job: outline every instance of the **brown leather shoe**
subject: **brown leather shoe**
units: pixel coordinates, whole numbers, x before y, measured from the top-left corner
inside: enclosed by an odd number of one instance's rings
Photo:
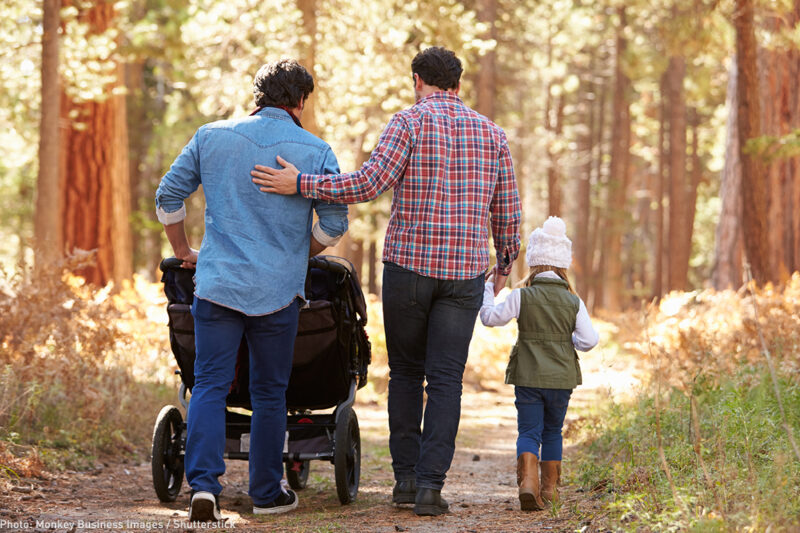
[[[518,457],[517,464],[517,482],[519,489],[519,498],[522,511],[533,511],[545,509],[540,495],[538,459],[535,454],[528,452],[524,452]]]
[[[557,487],[560,481],[561,467],[561,461],[540,461],[541,471],[541,499],[546,504],[553,502],[557,502],[559,498]]]

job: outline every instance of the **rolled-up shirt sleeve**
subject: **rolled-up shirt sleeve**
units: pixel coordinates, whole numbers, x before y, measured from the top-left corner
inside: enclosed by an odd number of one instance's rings
[[[500,274],[509,276],[514,261],[518,257],[520,246],[519,229],[521,221],[521,210],[518,190],[510,152],[505,136],[503,135],[499,160],[499,170],[497,182],[490,206],[491,225],[497,261],[497,267]]]
[[[336,245],[348,229],[348,209],[347,205],[330,203],[320,200],[313,200],[314,209],[319,219],[312,229],[312,234],[317,241],[324,246],[329,247]],[[338,174],[340,170],[337,159],[329,148],[324,154],[321,169],[322,174]]]
[[[182,221],[186,216],[184,202],[200,185],[199,143],[202,127],[192,138],[172,164],[169,170],[162,179],[156,192],[155,198],[157,219],[163,224],[170,225]]]

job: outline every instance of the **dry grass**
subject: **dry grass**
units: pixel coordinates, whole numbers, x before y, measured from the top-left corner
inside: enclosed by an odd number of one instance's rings
[[[771,352],[776,359],[781,374],[797,376],[800,366],[800,274],[795,273],[785,287],[768,286],[754,291],[720,291],[708,290],[685,293],[672,293],[666,296],[657,307],[650,310],[648,318],[652,347],[666,357],[664,377],[672,385],[685,390],[700,377],[717,382],[743,366],[760,367],[764,364],[758,332],[760,326]],[[643,335],[628,345],[645,356],[649,350]],[[757,324],[753,310],[752,295],[756,296],[760,315]]]
[[[163,384],[170,370],[164,297],[155,291],[157,286],[136,280],[112,295],[112,286],[100,289],[87,286],[82,279],[68,273],[82,258],[73,258],[41,275],[18,276],[1,281],[0,307],[0,438],[9,444],[2,449],[0,464],[14,471],[22,467],[8,456],[40,457],[50,466],[81,466],[100,453],[129,453],[143,449],[151,434],[153,419],[167,389]],[[152,320],[156,305],[162,309],[159,322]]]

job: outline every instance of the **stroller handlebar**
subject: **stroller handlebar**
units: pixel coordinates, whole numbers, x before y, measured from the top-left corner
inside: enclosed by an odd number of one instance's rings
[[[159,267],[162,272],[166,272],[172,270],[191,270],[189,269],[185,269],[181,267],[183,261],[173,256],[162,259]]]
[[[354,276],[355,270],[352,264],[344,258],[326,255],[319,255],[309,258],[309,265],[313,268],[317,268],[343,274],[346,272]],[[173,256],[171,257],[163,258],[160,263],[159,267],[162,272],[179,269],[186,270],[181,266],[183,261]]]

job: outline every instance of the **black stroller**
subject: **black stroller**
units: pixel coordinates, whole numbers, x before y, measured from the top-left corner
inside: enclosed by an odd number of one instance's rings
[[[360,474],[360,435],[357,417],[353,407],[356,391],[365,385],[371,356],[370,346],[364,327],[367,321],[365,300],[353,265],[340,257],[318,256],[310,259],[305,288],[307,303],[301,310],[292,371],[286,395],[288,412],[287,437],[284,453],[287,481],[293,489],[305,489],[312,460],[328,460],[334,464],[337,494],[341,504],[348,504],[357,497]],[[182,379],[178,401],[187,410],[186,392],[193,388],[195,349],[193,320],[190,310],[194,291],[193,271],[181,268],[181,260],[168,258],[161,262],[162,280],[168,301],[170,344],[179,368],[176,372]],[[155,423],[152,446],[152,472],[155,491],[161,502],[171,502],[177,498],[183,481],[186,426],[180,409],[169,405],[162,408]],[[226,401],[226,458],[248,460],[251,404],[248,391],[249,361],[246,340],[242,339],[237,360],[236,375]]]

